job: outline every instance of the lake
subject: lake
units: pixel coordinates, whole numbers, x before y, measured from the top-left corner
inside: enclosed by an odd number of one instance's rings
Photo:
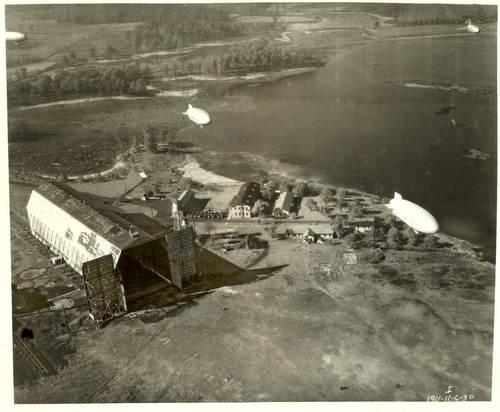
[[[211,113],[213,123],[208,127],[192,131],[192,138],[206,149],[225,153],[250,152],[272,159],[301,163],[332,183],[353,187],[374,193],[379,189],[388,197],[395,191],[429,210],[437,219],[443,232],[481,244],[490,259],[494,257],[496,224],[496,164],[497,160],[496,91],[496,37],[492,35],[391,40],[353,46],[343,50],[332,50],[327,65],[314,72],[254,87],[235,87],[228,94],[252,99],[252,111],[215,111]],[[492,156],[487,160],[463,158],[463,150],[477,146]],[[469,93],[438,89],[447,83],[463,85],[469,89]],[[435,114],[453,104],[457,108],[449,113]],[[220,164],[218,172],[224,172],[224,164]],[[408,88],[407,83],[417,84]]]

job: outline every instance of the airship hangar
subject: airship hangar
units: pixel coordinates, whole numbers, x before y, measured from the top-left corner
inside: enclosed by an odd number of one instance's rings
[[[197,271],[194,230],[190,227],[167,227],[155,220],[140,213],[127,213],[101,200],[87,196],[60,182],[50,182],[35,188],[32,192],[27,205],[27,209],[31,233],[55,254],[63,258],[70,267],[82,276],[88,303],[89,315],[99,327],[113,319],[128,312],[132,303],[161,281],[165,282],[180,290],[199,282],[200,276]]]

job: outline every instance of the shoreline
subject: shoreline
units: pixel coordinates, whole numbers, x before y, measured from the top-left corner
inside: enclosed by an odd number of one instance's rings
[[[171,90],[167,90],[157,89],[152,86],[156,93],[149,96],[117,95],[101,96],[76,97],[66,100],[59,100],[33,104],[34,105],[23,105],[7,107],[8,111],[15,112],[56,106],[60,106],[95,103],[108,100],[126,101],[150,99],[166,97],[167,98],[192,98],[204,93],[213,84],[227,88],[238,85],[258,85],[262,83],[270,83],[288,77],[313,72],[323,66],[312,66],[278,70],[280,71],[258,72],[240,76],[223,76],[223,77],[203,75],[186,75],[169,78],[161,78],[153,82],[167,83],[187,80],[199,83],[196,87],[187,89]]]
[[[259,155],[245,152],[238,154],[263,161],[266,165],[270,164],[274,166],[270,171],[269,176],[275,180],[282,181],[288,177],[287,181],[292,181],[296,183],[306,182],[316,189],[321,190],[326,187],[335,189],[342,188],[346,189],[352,196],[359,196],[372,201],[379,201],[379,197],[375,194],[364,191],[355,187],[341,185],[334,182],[329,182],[322,177],[314,174],[314,170],[302,165],[295,165],[274,159],[270,159]],[[484,261],[495,265],[495,253],[489,254],[488,245],[477,243],[466,238],[460,238],[445,232],[439,231],[434,234],[442,243],[452,243],[451,248],[446,249],[449,251],[453,250],[461,254],[474,255],[473,250],[478,249],[485,251]],[[225,176],[229,173],[220,173],[220,165],[210,166],[207,161],[200,164],[193,156],[189,155],[196,165],[196,169],[201,177],[205,174],[208,176],[212,175],[218,178],[234,180],[234,179]],[[289,173],[290,171],[297,168],[309,170],[312,174],[312,179],[302,176]],[[258,170],[255,169],[255,165],[248,162],[242,162],[247,166],[248,174],[258,175]],[[224,156],[224,152],[208,152],[208,155]],[[241,179],[234,181],[240,184],[249,179]],[[195,178],[191,180],[204,184]],[[216,181],[208,183],[217,186]]]

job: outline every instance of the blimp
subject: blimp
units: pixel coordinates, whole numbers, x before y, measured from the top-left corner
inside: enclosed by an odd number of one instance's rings
[[[404,200],[400,194],[396,192],[393,199],[392,198],[388,204],[384,205],[392,210],[394,215],[400,219],[418,233],[432,234],[437,232],[439,228],[438,222],[436,220],[430,213],[423,208],[407,200]]]
[[[469,19],[464,23],[467,23],[467,31],[471,33],[478,33],[480,30],[478,26],[473,24],[471,20]]]
[[[5,40],[8,42],[18,42],[23,41],[27,39],[27,37],[24,33],[8,31],[6,32],[5,33]]]
[[[190,104],[188,104],[188,108],[187,111],[183,112],[184,115],[187,115],[190,120],[202,127],[205,125],[208,125],[211,121],[209,114],[206,111],[199,108],[195,108]]]

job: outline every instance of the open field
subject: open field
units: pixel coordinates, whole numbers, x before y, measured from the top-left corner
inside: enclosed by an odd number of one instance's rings
[[[32,171],[53,174],[65,173],[71,175],[77,175],[102,171],[113,165],[117,156],[131,147],[134,134],[141,143],[142,139],[142,129],[150,125],[158,125],[169,123],[189,124],[181,114],[186,105],[178,99],[172,98],[156,98],[151,100],[129,101],[114,100],[106,102],[102,101],[64,106],[53,106],[12,112],[9,118],[27,123],[34,131],[31,140],[14,141],[9,144],[9,159],[11,171],[21,172]],[[52,148],[49,152],[44,149],[48,146]]]
[[[52,65],[60,63],[62,55],[67,55],[73,52],[79,58],[90,58],[89,50],[92,45],[101,53],[108,44],[115,47],[123,46],[125,38],[125,32],[134,28],[138,23],[108,24],[91,24],[87,25],[70,23],[62,23],[52,20],[41,18],[36,11],[32,14],[17,10],[13,7],[6,7],[6,30],[22,32],[27,35],[27,39],[24,43],[16,45],[8,45],[7,57],[8,74],[14,73],[16,67],[24,66],[28,71],[28,75],[44,69],[44,65]],[[23,63],[23,58],[27,62],[34,61],[30,64]]]
[[[100,332],[72,339],[76,352],[68,356],[69,365],[56,376],[48,377],[40,385],[16,389],[16,402],[125,402],[211,401],[426,400],[431,394],[443,395],[450,384],[458,396],[471,395],[476,400],[490,399],[491,367],[493,268],[488,264],[478,264],[459,256],[422,254],[426,261],[410,271],[402,264],[391,265],[391,272],[382,272],[384,266],[358,265],[349,267],[342,264],[342,251],[326,245],[298,245],[293,241],[272,241],[270,255],[260,262],[257,268],[289,264],[278,271],[260,268],[261,279],[253,283],[223,287],[193,301],[189,307],[176,313],[176,317],[166,317],[162,310],[152,310],[134,317],[117,320]],[[465,284],[454,283],[444,290],[434,282],[453,274],[460,277],[464,270],[480,272],[476,289],[481,293],[475,296]],[[336,268],[330,275],[314,268],[322,262]]]

